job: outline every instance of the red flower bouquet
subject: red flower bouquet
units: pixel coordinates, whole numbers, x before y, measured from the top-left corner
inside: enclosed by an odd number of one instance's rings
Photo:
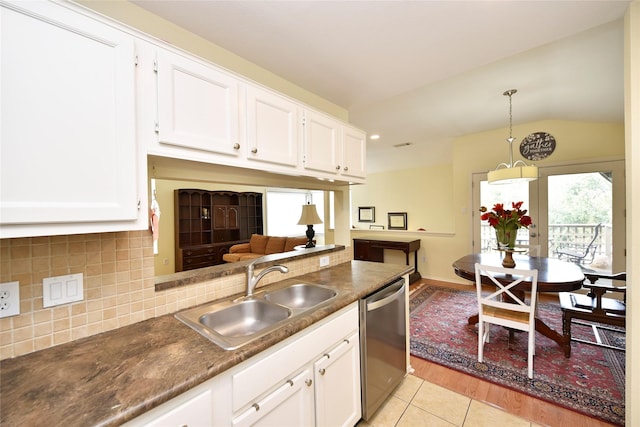
[[[480,207],[481,216],[481,220],[488,222],[490,226],[494,227],[496,231],[496,236],[499,248],[505,248],[514,249],[516,237],[518,228],[527,228],[532,222],[531,217],[526,214],[528,210],[521,209],[523,202],[512,202],[512,209],[504,209],[504,205],[500,203],[495,204],[490,212],[485,206]]]

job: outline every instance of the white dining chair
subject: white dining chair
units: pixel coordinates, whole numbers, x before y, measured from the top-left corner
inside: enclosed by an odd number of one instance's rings
[[[476,262],[475,269],[476,287],[479,311],[478,332],[478,361],[482,364],[484,344],[490,341],[490,325],[492,324],[523,331],[528,332],[528,367],[527,374],[529,378],[533,379],[533,359],[535,352],[535,318],[538,276],[538,269],[528,270],[482,265]],[[529,301],[524,298],[525,292],[517,291],[513,289],[523,281],[531,282]],[[483,276],[490,279],[491,284],[495,286],[495,291],[483,292],[482,281]]]

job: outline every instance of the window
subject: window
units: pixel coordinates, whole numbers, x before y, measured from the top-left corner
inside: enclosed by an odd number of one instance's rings
[[[315,239],[318,244],[324,244],[324,232],[325,228],[324,207],[324,193],[321,191],[293,190],[277,189],[275,190],[267,190],[266,199],[266,205],[267,217],[265,234],[273,236],[304,236],[306,231],[306,225],[297,225],[299,219],[301,214],[302,205],[309,203],[315,204],[319,217],[323,220],[323,224],[314,225]]]

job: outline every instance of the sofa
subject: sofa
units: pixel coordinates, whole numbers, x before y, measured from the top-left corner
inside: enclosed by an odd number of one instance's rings
[[[230,247],[229,252],[223,255],[224,262],[234,262],[254,259],[266,255],[291,251],[298,245],[304,245],[308,242],[306,237],[282,237],[253,234],[248,243],[237,244]]]

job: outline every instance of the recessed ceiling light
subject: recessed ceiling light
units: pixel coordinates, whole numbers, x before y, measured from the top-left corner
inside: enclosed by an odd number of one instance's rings
[[[371,140],[376,140],[380,139],[380,135],[378,134],[373,134],[369,136]]]

